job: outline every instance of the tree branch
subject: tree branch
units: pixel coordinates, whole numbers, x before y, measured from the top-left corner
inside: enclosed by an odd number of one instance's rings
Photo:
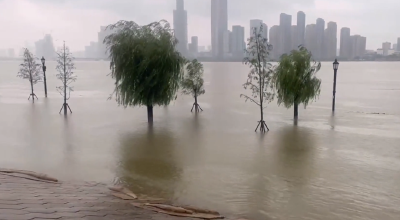
[[[261,105],[256,101],[250,97],[246,95],[242,94],[241,93],[240,97],[244,97],[246,102],[247,101],[249,100],[254,103],[258,105],[259,106]]]

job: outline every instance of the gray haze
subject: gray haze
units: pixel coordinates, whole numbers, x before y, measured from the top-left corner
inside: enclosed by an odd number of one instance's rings
[[[175,7],[175,0],[0,0],[0,26],[3,30],[0,36],[0,48],[13,48],[17,50],[21,47],[31,45],[46,34],[52,34],[56,46],[60,46],[64,39],[73,51],[81,50],[92,41],[96,39],[101,25],[106,25],[121,20],[133,20],[140,24],[144,24],[161,19],[166,19],[172,24],[173,11]],[[293,24],[295,24],[297,11],[301,10],[306,13],[306,24],[314,23],[319,16],[327,22],[334,21],[338,23],[338,34],[341,27],[350,27],[352,34],[359,34],[367,37],[367,49],[375,49],[380,48],[383,42],[388,41],[394,43],[400,35],[400,24],[397,20],[397,14],[400,7],[400,0],[371,0],[367,2],[362,0],[282,0],[278,1],[272,0],[228,0],[228,26],[230,30],[233,25],[241,25],[246,27],[246,37],[249,37],[249,19],[261,19],[270,27],[279,23],[279,16],[281,12],[293,15]],[[199,36],[199,45],[207,46],[211,44],[211,0],[185,0],[185,8],[188,12],[188,36]]]

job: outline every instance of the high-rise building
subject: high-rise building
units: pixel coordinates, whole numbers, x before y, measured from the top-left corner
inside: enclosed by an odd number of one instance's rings
[[[262,20],[258,19],[252,19],[254,20],[250,20],[250,36],[253,36],[254,34],[254,29],[256,29],[258,33],[262,25],[262,37],[268,39],[268,27]]]
[[[305,43],[305,36],[306,16],[304,12],[300,11],[297,14],[297,36],[298,40],[297,42],[297,46],[306,44]]]
[[[351,41],[351,47],[350,59],[358,59],[362,57],[365,53],[366,49],[366,38],[359,35],[353,35],[350,37]],[[389,44],[389,48],[390,50],[390,46]]]
[[[263,24],[263,21],[258,19],[253,19],[251,20],[250,21],[250,28],[249,32],[250,36],[253,36],[254,34],[254,29],[257,29],[257,33],[259,29]]]
[[[280,16],[280,32],[279,36],[281,40],[280,45],[280,49],[279,53],[281,54],[290,53],[290,52],[292,48],[291,41],[292,41],[291,34],[291,30],[292,16],[284,13],[281,13]]]
[[[361,39],[359,51],[360,55],[361,56],[365,55],[367,51],[366,48],[366,44],[367,38],[362,36],[361,37],[360,41]]]
[[[264,22],[262,25],[263,29],[263,33],[262,34],[264,38],[268,40],[269,36],[268,35],[268,27]]]
[[[184,0],[176,0],[176,10],[173,11],[173,15],[174,33],[177,40],[178,40],[177,49],[181,54],[186,55],[187,53],[188,38],[187,17],[187,12],[184,8]]]
[[[397,40],[397,51],[400,51],[400,36]]]
[[[269,33],[269,42],[273,47],[272,51],[270,52],[270,56],[271,58],[276,60],[279,59],[280,55],[280,26],[276,25],[275,25],[271,27]]]
[[[98,32],[98,40],[97,44],[96,44],[98,48],[96,49],[90,49],[91,53],[90,51],[91,56],[90,58],[101,58],[105,59],[109,57],[109,52],[107,51],[107,47],[104,43],[104,39],[115,31],[108,28],[105,26],[101,26],[100,28],[100,32]],[[96,51],[95,54],[91,54],[94,51]]]
[[[397,44],[395,42],[392,47],[393,50],[396,51],[397,51]]]
[[[191,39],[191,43],[189,45],[189,51],[190,55],[194,56],[195,57],[197,56],[198,52],[198,37],[196,36],[192,36]]]
[[[341,59],[350,59],[351,57],[351,45],[350,32],[350,28],[344,27],[341,29],[340,38],[340,55]]]
[[[44,38],[36,42],[35,41],[36,53],[36,57],[40,57],[41,58],[42,56],[46,58],[47,59],[53,59],[56,57],[56,53],[55,48],[53,43],[53,39],[51,35],[50,34],[46,34]]]
[[[291,35],[292,41],[291,39],[292,50],[294,50],[298,49],[298,45],[299,47],[298,43],[297,45],[298,41],[297,33],[298,33],[297,25],[292,25],[291,30]]]
[[[224,57],[228,56],[229,53],[230,55],[230,46],[231,32],[229,30],[225,30],[223,34],[223,55]]]
[[[337,42],[337,24],[334,22],[329,22],[327,25],[327,29],[325,30],[324,43],[324,49],[325,53],[323,58],[326,60],[333,60],[336,58]]]
[[[317,35],[316,34],[316,24],[310,24],[306,26],[305,39],[305,46],[312,54],[315,59],[317,57],[315,57],[317,45],[316,40]]]
[[[214,57],[223,57],[224,55],[224,34],[228,29],[228,11],[227,0],[211,0],[211,37],[212,49],[212,53]]]
[[[100,53],[98,52],[99,48],[102,48],[98,45],[101,43],[97,42],[90,42],[90,45],[89,46],[85,46],[85,50],[84,54],[85,58],[89,58],[93,59],[94,58],[98,58]]]
[[[231,52],[234,57],[243,57],[244,53],[245,45],[245,31],[244,27],[238,25],[234,25],[233,27],[232,25],[231,42],[230,41],[231,48]]]
[[[325,26],[325,22],[323,19],[319,18],[318,18],[316,22],[316,47],[317,45],[315,57],[317,59],[322,59],[324,54],[324,36]]]
[[[391,43],[389,42],[384,42],[383,44],[382,42],[383,56],[387,56],[389,55],[389,51],[391,48]]]

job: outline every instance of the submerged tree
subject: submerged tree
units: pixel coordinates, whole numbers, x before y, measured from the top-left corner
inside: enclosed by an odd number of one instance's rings
[[[193,95],[193,96],[195,100],[191,110],[192,112],[194,107],[196,112],[204,111],[203,110],[198,103],[197,97],[205,93],[204,87],[203,86],[204,82],[203,75],[204,70],[203,68],[203,64],[199,63],[196,58],[187,65],[186,70],[187,68],[187,73],[185,74],[181,84],[183,89],[182,92],[187,95]]]
[[[77,77],[74,73],[75,66],[74,65],[73,61],[74,59],[71,54],[68,47],[65,46],[65,41],[63,47],[63,48],[58,51],[57,54],[58,55],[57,62],[56,70],[58,71],[58,74],[56,75],[57,79],[61,80],[63,85],[56,88],[63,97],[64,101],[59,113],[64,109],[64,115],[67,115],[67,108],[69,109],[72,114],[72,111],[70,107],[67,102],[68,99],[69,101],[71,91],[73,91],[73,87],[70,86],[71,83],[76,81]]]
[[[246,101],[250,101],[256,104],[260,109],[260,120],[255,130],[256,132],[259,127],[261,132],[264,132],[269,129],[264,119],[264,109],[266,106],[266,102],[271,102],[274,98],[272,78],[273,78],[273,66],[268,61],[269,50],[273,47],[269,44],[268,45],[267,39],[263,37],[263,25],[261,25],[260,28],[253,28],[253,33],[249,40],[248,40],[246,52],[247,55],[244,60],[244,63],[250,67],[251,69],[248,75],[248,78],[246,82],[243,86],[246,89],[250,89],[253,95],[249,96],[242,94],[239,96],[244,97]]]
[[[289,55],[283,55],[276,70],[276,74],[274,78],[278,101],[278,105],[283,103],[286,108],[294,107],[294,119],[298,120],[298,105],[303,103],[305,107],[319,96],[321,80],[316,77],[316,73],[320,70],[321,66],[320,62],[317,62],[312,59],[312,54],[304,47],[300,46],[298,50],[293,50]]]
[[[28,101],[32,96],[32,100],[34,103],[34,98],[38,99],[35,93],[34,94],[34,89],[33,85],[42,80],[42,75],[41,71],[40,64],[37,64],[35,59],[32,53],[26,48],[24,50],[24,59],[22,64],[20,64],[20,69],[17,75],[18,77],[29,80],[31,87],[31,93],[28,98]]]
[[[176,50],[177,41],[171,28],[168,22],[163,21],[151,23],[147,25],[141,26],[132,21],[120,21],[106,28],[116,31],[106,37],[104,41],[110,53],[110,60],[111,76],[115,79],[115,92],[117,102],[125,107],[130,106],[147,106],[148,122],[153,123],[153,106],[158,105],[168,105],[176,96],[183,73],[183,68],[185,61],[184,57]]]

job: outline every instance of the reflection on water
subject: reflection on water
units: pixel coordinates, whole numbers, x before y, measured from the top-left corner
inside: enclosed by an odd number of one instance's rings
[[[118,178],[117,183],[122,184],[128,187],[134,192],[141,194],[154,195],[160,196],[163,198],[173,199],[175,186],[175,183],[179,181],[181,169],[176,162],[176,148],[173,136],[166,129],[158,130],[149,125],[147,131],[123,135],[120,148],[120,169],[118,172]]]
[[[154,111],[154,127],[148,128],[145,108],[121,108],[107,98],[114,88],[113,82],[108,75],[109,62],[78,62],[76,66],[80,74],[69,102],[75,111],[66,118],[58,113],[63,101],[53,85],[60,84],[55,77],[55,62],[48,62],[48,99],[43,98],[44,94],[42,86],[35,86],[35,92],[40,98],[33,104],[25,99],[30,86],[15,77],[19,63],[8,62],[0,64],[0,167],[32,170],[45,173],[66,181],[99,181],[108,183],[117,182],[128,185],[135,193],[170,199],[177,202],[220,211],[224,214],[252,219],[335,220],[398,220],[400,215],[400,137],[400,91],[393,89],[399,87],[400,76],[396,70],[400,68],[400,63],[342,63],[337,86],[336,115],[331,115],[332,76],[331,63],[324,63],[319,75],[322,79],[320,98],[300,112],[299,124],[293,124],[293,111],[270,103],[264,114],[271,130],[267,134],[254,133],[254,128],[259,118],[259,109],[253,104],[244,102],[239,96],[243,91],[242,85],[247,77],[248,69],[240,63],[205,63],[206,94],[200,98],[204,111],[199,114],[190,113],[194,98],[187,96],[180,96],[168,106],[156,107]],[[385,112],[385,115],[369,115],[361,112]]]

